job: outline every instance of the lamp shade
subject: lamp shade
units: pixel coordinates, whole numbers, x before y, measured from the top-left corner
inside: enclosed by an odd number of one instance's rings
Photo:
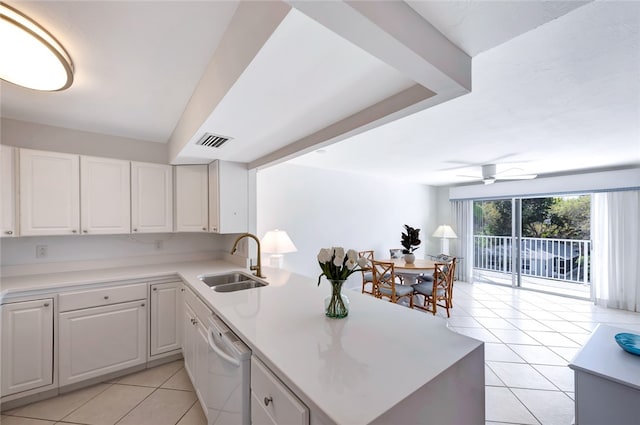
[[[439,225],[438,227],[432,235],[433,237],[442,238],[457,238],[457,235],[449,225]]]
[[[261,247],[263,251],[267,253],[280,254],[288,253],[297,251],[297,249],[286,232],[281,230],[275,229],[276,230],[271,230],[266,233],[261,241]]]
[[[56,91],[68,88],[73,83],[73,65],[71,59],[65,49],[53,36],[37,23],[17,10],[4,3],[0,2],[0,57],[0,78],[11,83],[36,90],[49,91]]]

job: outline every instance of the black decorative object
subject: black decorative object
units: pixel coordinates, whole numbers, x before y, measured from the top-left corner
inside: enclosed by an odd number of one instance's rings
[[[401,243],[403,247],[403,254],[411,254],[420,247],[421,241],[419,238],[420,229],[416,229],[412,227],[405,224],[404,226],[406,233],[402,232]]]

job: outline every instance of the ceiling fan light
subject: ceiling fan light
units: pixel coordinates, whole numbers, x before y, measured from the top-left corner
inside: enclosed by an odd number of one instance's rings
[[[37,23],[25,15],[0,1],[0,62],[0,78],[11,83],[35,90],[48,91],[59,91],[70,87],[73,81],[73,65],[70,57],[64,48],[53,36]]]
[[[494,178],[484,178],[483,181],[484,184],[487,185],[495,183],[496,179]]]

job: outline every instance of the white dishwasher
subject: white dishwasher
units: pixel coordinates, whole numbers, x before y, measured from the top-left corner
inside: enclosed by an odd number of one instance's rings
[[[209,346],[208,351],[208,367],[206,404],[208,425],[250,425],[251,421],[250,412],[250,368],[251,350],[215,315],[209,320],[208,337]]]

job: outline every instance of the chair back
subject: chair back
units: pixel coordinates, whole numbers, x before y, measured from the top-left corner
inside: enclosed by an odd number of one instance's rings
[[[374,251],[372,250],[367,250],[363,251],[359,251],[357,256],[365,258],[368,260],[369,264],[367,267],[368,270],[370,268],[370,264],[374,259]]]
[[[371,268],[371,263],[374,259],[374,250],[366,250],[364,251],[359,251],[358,253],[359,257],[366,258],[368,262],[367,266],[361,268],[362,280],[362,293],[370,294],[375,296],[373,284],[373,280]],[[372,287],[369,291],[368,287]]]
[[[374,295],[379,298],[387,295],[384,293],[390,293],[393,300],[395,301],[395,291],[396,279],[394,263],[377,261],[371,261],[373,276],[373,285]],[[382,292],[381,289],[387,289],[387,291]]]
[[[389,249],[391,259],[399,259],[403,257],[402,251],[404,251],[401,249]]]
[[[434,294],[440,289],[444,292],[444,297],[449,303],[451,300],[454,281],[454,276],[456,264],[456,258],[451,256],[451,260],[447,262],[439,262],[435,263],[433,290]]]

